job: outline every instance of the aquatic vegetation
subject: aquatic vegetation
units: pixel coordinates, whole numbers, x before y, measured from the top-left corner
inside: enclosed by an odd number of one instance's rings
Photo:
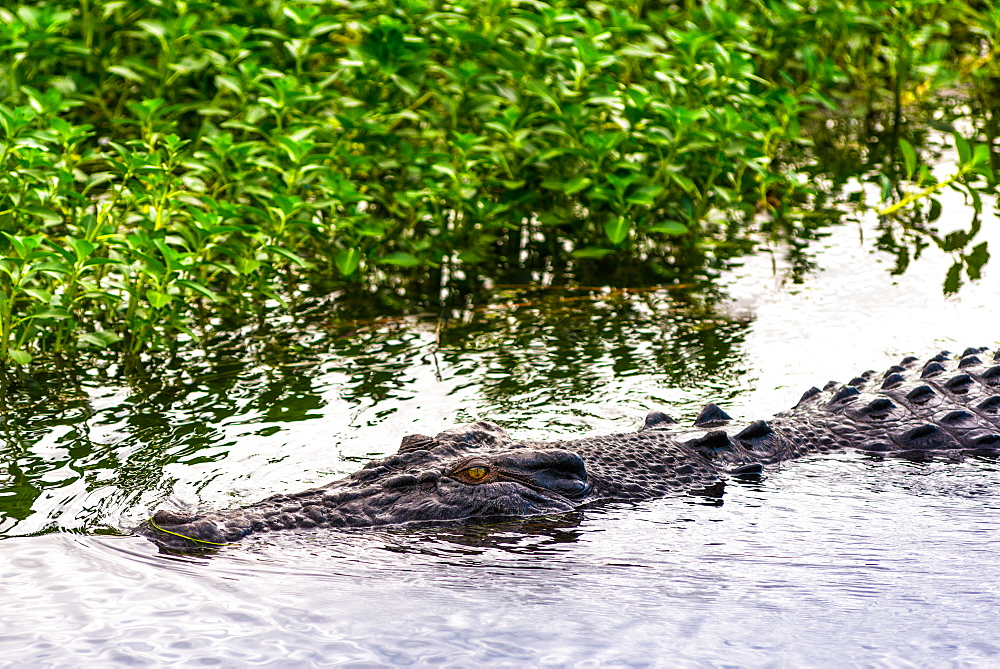
[[[7,3],[0,13],[0,361],[25,365],[35,356],[118,345],[125,354],[167,344],[233,318],[247,319],[304,293],[388,285],[414,293],[416,285],[494,277],[532,257],[543,267],[572,268],[607,261],[646,264],[664,281],[733,251],[761,226],[793,216],[820,196],[809,126],[839,111],[889,130],[891,151],[879,154],[887,201],[909,176],[924,189],[933,188],[919,165],[920,138],[907,129],[906,110],[960,85],[972,100],[995,100],[998,8],[996,2],[821,0],[805,5],[775,0],[720,0],[672,4],[559,0],[274,2],[90,0],[78,3],[55,1]],[[993,182],[989,145],[997,135],[995,117],[969,130],[958,176],[944,184],[977,193]],[[886,211],[933,222],[932,190],[907,196]],[[972,278],[989,254],[976,246],[958,268]],[[964,248],[973,235],[945,243],[948,252]]]

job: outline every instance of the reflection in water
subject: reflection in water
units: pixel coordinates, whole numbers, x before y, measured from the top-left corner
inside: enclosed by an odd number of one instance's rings
[[[580,512],[571,512],[549,517],[487,521],[471,521],[427,530],[408,528],[387,529],[385,549],[394,552],[416,552],[435,555],[435,547],[443,542],[451,545],[475,550],[464,552],[473,555],[483,554],[487,549],[500,550],[512,553],[529,553],[534,554],[550,552],[559,545],[578,541],[583,534],[579,529],[585,515]]]
[[[678,303],[671,292],[510,291],[498,294],[496,303],[464,314],[462,319],[444,324],[420,319],[344,327],[312,323],[281,336],[290,342],[281,357],[271,348],[262,356],[247,356],[245,348],[221,347],[197,358],[167,361],[143,377],[82,378],[67,386],[60,377],[43,378],[37,389],[38,404],[3,415],[5,478],[0,493],[0,528],[8,535],[34,533],[48,528],[87,529],[136,507],[150,507],[180,485],[188,496],[234,489],[237,476],[252,478],[256,467],[278,464],[288,456],[275,436],[296,426],[317,450],[317,461],[297,463],[313,470],[299,473],[318,479],[357,468],[349,461],[394,451],[399,438],[338,454],[329,441],[355,428],[383,425],[404,410],[432,404],[444,419],[431,432],[485,415],[523,431],[530,425],[580,432],[597,406],[622,407],[635,400],[647,406],[683,394],[728,398],[733,393],[731,380],[740,374],[738,346],[747,322]],[[610,384],[651,379],[639,395]],[[475,390],[471,403],[461,399],[467,388]]]

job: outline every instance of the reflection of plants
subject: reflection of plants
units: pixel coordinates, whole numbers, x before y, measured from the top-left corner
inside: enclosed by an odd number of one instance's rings
[[[121,343],[128,352],[163,343],[227,315],[250,316],[327,280],[371,283],[439,271],[486,274],[497,262],[515,265],[526,248],[541,248],[563,266],[623,258],[666,258],[743,239],[756,211],[773,208],[780,218],[813,194],[792,159],[809,142],[801,123],[812,110],[847,104],[865,114],[894,113],[943,84],[968,75],[983,89],[997,69],[982,53],[995,51],[996,10],[955,0],[818,0],[806,11],[779,0],[716,0],[666,8],[655,3],[558,1],[412,2],[164,2],[53,1],[0,7],[0,232],[0,359],[25,364],[33,353]]]
[[[940,203],[932,197],[946,187],[950,187],[969,196],[977,214],[982,214],[982,203],[978,188],[970,182],[970,178],[982,177],[992,186],[997,182],[990,161],[990,148],[986,143],[973,146],[960,135],[955,132],[954,139],[959,158],[958,169],[953,175],[939,182],[934,180],[926,165],[921,165],[918,173],[916,151],[911,143],[904,138],[900,138],[899,143],[908,179],[913,179],[915,172],[919,174],[918,185],[931,184],[919,191],[908,194],[898,202],[879,211],[879,215],[888,216],[922,199],[931,199],[931,205],[940,211]]]
[[[899,148],[907,179],[914,180],[921,189],[907,194],[897,202],[880,210],[879,214],[885,217],[899,218],[904,230],[916,241],[922,238],[932,241],[940,250],[955,255],[955,260],[947,275],[944,285],[945,293],[955,293],[961,285],[963,271],[970,280],[979,279],[983,267],[990,258],[987,241],[967,249],[980,231],[983,205],[981,192],[991,193],[997,181],[991,162],[991,152],[988,144],[972,144],[956,132],[952,134],[958,157],[957,169],[951,176],[939,181],[932,176],[926,164],[919,164],[917,152],[913,145],[904,138],[899,138]],[[942,206],[937,196],[945,187],[955,190],[966,196],[974,208],[974,217],[968,230],[958,230],[942,235],[930,225],[940,217]],[[897,257],[896,273],[901,273],[908,266],[910,257],[908,248],[896,242],[890,228],[886,227],[880,242],[881,248],[895,250]],[[883,199],[887,199],[891,192],[892,182],[883,176]],[[913,245],[918,255],[922,247],[918,243]],[[908,217],[900,217],[906,211],[910,212]]]
[[[8,537],[49,527],[70,531],[94,531],[94,525],[156,504],[174,490],[179,477],[188,483],[187,492],[214,506],[232,504],[234,499],[200,494],[219,473],[212,463],[233,454],[240,438],[278,434],[272,448],[280,448],[282,430],[295,422],[308,431],[309,421],[330,413],[330,374],[338,379],[337,401],[355,425],[378,421],[424,393],[411,375],[435,358],[449,385],[482,387],[483,412],[506,423],[522,424],[554,401],[568,408],[594,402],[595,392],[616,392],[614,378],[633,376],[651,379],[638,395],[619,396],[626,405],[672,400],[677,417],[694,417],[707,398],[732,397],[740,374],[739,345],[747,326],[718,313],[700,291],[499,291],[488,305],[464,311],[458,319],[442,323],[433,317],[409,319],[402,325],[391,320],[335,322],[340,303],[276,326],[268,334],[247,339],[230,332],[204,356],[152,359],[133,374],[75,359],[60,367],[46,360],[36,361],[30,384],[10,393],[0,385],[0,465],[0,528]],[[93,388],[124,387],[129,391],[94,405]],[[347,461],[321,466],[317,476],[356,467]],[[65,513],[66,506],[43,503],[52,498],[75,499],[76,513]],[[373,455],[394,450],[396,443],[372,444]],[[31,448],[52,439],[60,448]],[[115,436],[104,443],[95,436],[111,430]],[[251,465],[263,463],[265,455],[251,455]],[[566,424],[565,431],[581,430],[581,424]]]

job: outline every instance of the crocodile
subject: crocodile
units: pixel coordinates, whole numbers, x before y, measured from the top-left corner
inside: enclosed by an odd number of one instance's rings
[[[431,436],[407,435],[394,455],[370,463],[356,473],[323,486],[293,494],[279,494],[235,510],[196,514],[160,509],[139,530],[166,550],[213,549],[256,532],[286,529],[367,527],[423,521],[436,522],[487,517],[515,517],[564,513],[607,500],[640,500],[716,489],[730,477],[760,477],[765,468],[797,457],[848,448],[876,456],[899,456],[922,460],[935,457],[994,456],[1000,454],[1000,351],[972,347],[956,357],[945,351],[922,364],[910,355],[880,375],[870,370],[844,384],[834,382],[807,390],[793,409],[768,419],[738,424],[717,404],[707,404],[692,426],[683,426],[662,411],[651,411],[637,432],[547,442],[514,440],[503,428],[483,420]]]

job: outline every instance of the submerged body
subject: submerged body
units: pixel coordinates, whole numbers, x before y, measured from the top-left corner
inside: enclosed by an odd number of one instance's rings
[[[161,510],[140,530],[163,547],[179,551],[223,545],[254,532],[292,528],[376,526],[416,521],[443,521],[492,516],[525,516],[565,512],[603,500],[637,500],[718,488],[727,477],[759,474],[769,465],[813,453],[850,448],[874,454],[925,458],[935,455],[997,455],[1000,451],[1000,354],[976,348],[950,358],[945,352],[922,364],[910,356],[880,376],[868,371],[843,386],[832,382],[823,389],[811,388],[793,409],[766,420],[736,426],[717,405],[708,404],[692,427],[682,427],[664,413],[652,411],[638,432],[554,442],[515,441],[501,427],[482,421],[433,436],[405,436],[398,452],[334,483],[295,494],[278,495],[236,510],[195,515]]]

